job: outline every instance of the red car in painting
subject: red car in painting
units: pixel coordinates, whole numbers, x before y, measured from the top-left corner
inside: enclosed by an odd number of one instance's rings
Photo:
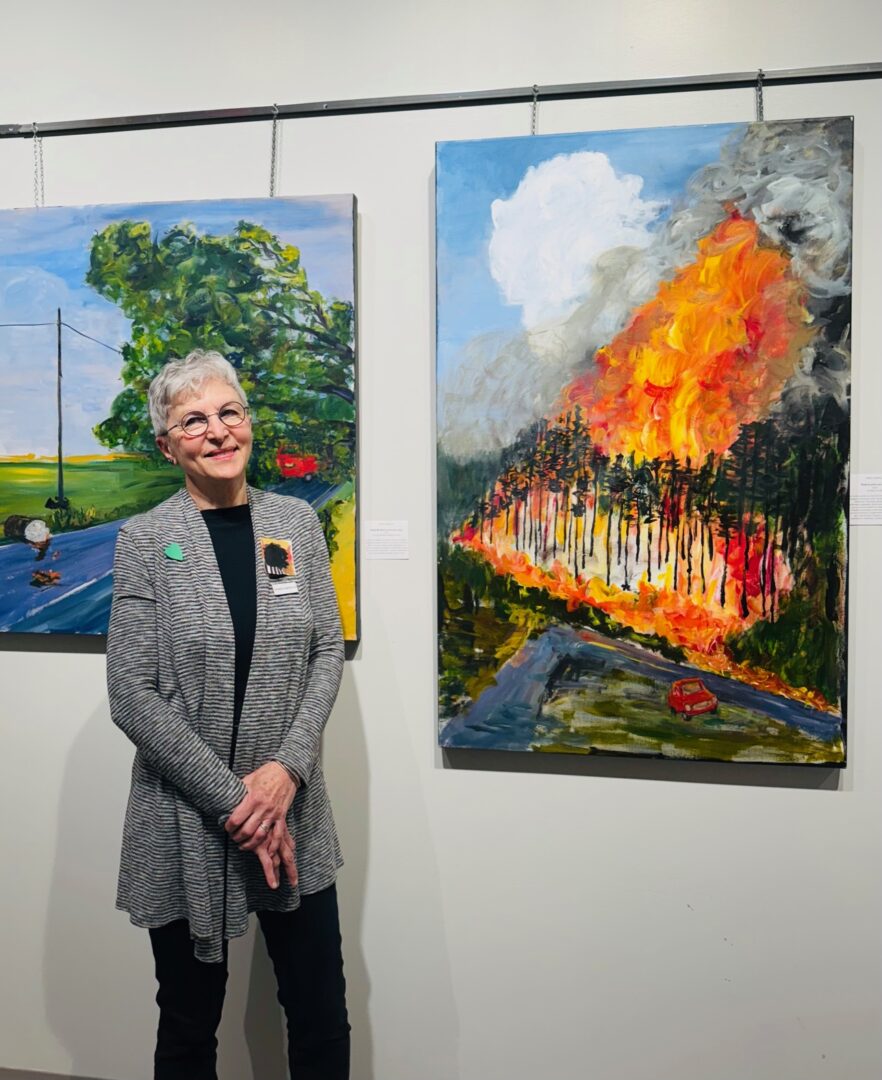
[[[675,681],[671,686],[668,695],[668,704],[673,713],[682,714],[686,717],[716,711],[718,704],[718,698],[707,689],[700,678],[687,678]]]
[[[287,447],[280,447],[277,452],[276,461],[281,475],[287,479],[302,479],[306,481],[311,481],[318,471],[318,461],[315,455],[301,454],[294,449]]]

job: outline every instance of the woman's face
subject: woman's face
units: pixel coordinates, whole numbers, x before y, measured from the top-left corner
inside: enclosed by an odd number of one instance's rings
[[[166,435],[157,437],[157,444],[168,461],[180,465],[189,481],[199,488],[220,483],[236,483],[242,481],[252,448],[252,425],[249,417],[237,426],[227,428],[218,414],[228,404],[242,405],[236,391],[226,382],[220,379],[211,379],[195,392],[176,399],[169,410]],[[180,422],[193,413],[198,413],[208,418],[208,427],[204,434],[191,437],[185,435]]]

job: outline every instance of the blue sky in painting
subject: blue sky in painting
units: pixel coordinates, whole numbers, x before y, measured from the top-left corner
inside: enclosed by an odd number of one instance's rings
[[[436,149],[438,381],[454,368],[463,347],[475,336],[492,331],[516,333],[522,326],[521,307],[508,302],[490,271],[488,248],[493,231],[491,205],[495,199],[508,199],[516,192],[528,169],[556,157],[587,151],[605,153],[618,178],[628,174],[642,178],[641,199],[665,204],[648,228],[657,228],[684,197],[686,181],[704,165],[717,161],[723,141],[735,130],[746,125],[720,124],[438,143]]]
[[[257,222],[300,250],[311,286],[330,298],[353,301],[353,208],[351,195],[316,198],[223,200],[49,208],[0,212],[0,323],[53,323],[59,306],[64,321],[116,348],[127,339],[131,324],[114,306],[85,285],[90,239],[110,222],[128,219],[147,220],[158,233],[183,222],[191,222],[200,232],[227,233],[242,219]],[[0,456],[27,453],[47,455],[55,452],[55,378],[56,328],[52,325],[39,327],[0,327]],[[90,431],[104,416],[119,390],[119,354],[64,330],[64,386],[65,454],[105,453]]]

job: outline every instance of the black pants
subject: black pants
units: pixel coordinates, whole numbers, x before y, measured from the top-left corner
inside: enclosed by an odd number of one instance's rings
[[[292,1080],[348,1080],[350,1047],[336,890],[334,885],[316,894],[302,896],[300,908],[289,913],[257,912],[278,983],[278,997],[287,1018],[289,1064]],[[216,1032],[221,1016],[227,980],[226,947],[224,963],[205,963],[195,958],[186,920],[179,920],[150,932],[159,989],[156,997],[160,1012],[155,1059],[155,1080],[216,1080],[217,1039]]]

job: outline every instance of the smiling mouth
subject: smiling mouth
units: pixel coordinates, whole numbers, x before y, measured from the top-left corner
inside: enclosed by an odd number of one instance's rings
[[[230,447],[225,449],[212,452],[205,455],[208,458],[226,457],[231,455],[236,452],[237,447]]]

